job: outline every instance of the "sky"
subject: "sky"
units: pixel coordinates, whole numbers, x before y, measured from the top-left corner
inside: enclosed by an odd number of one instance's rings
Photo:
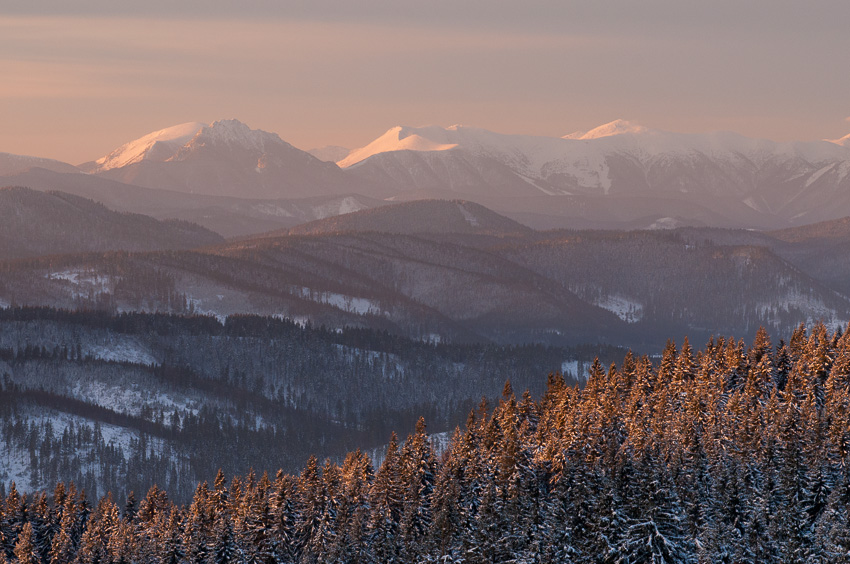
[[[728,130],[778,141],[838,138],[850,133],[850,1],[714,0],[705,3],[686,0],[510,0],[371,0],[242,0],[150,0],[133,4],[119,0],[5,0],[0,8],[0,152],[47,157],[77,164],[100,157],[120,145],[152,131],[186,122],[236,118],[255,128],[274,132],[302,150],[334,144],[357,149],[395,125],[470,125],[504,133],[561,136],[622,118],[653,128],[684,132]]]

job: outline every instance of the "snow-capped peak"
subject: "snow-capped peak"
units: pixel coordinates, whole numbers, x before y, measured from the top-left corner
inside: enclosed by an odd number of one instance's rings
[[[95,168],[98,172],[122,167],[145,160],[167,160],[182,146],[188,142],[206,126],[202,123],[190,122],[156,131],[123,145],[101,158],[95,161]]]
[[[216,145],[223,144],[232,147],[237,147],[262,153],[267,152],[268,145],[278,145],[285,142],[276,134],[260,130],[254,130],[245,124],[235,119],[217,121],[210,125],[203,128],[187,145],[187,149],[200,145]]]
[[[563,136],[563,139],[571,139],[588,140],[625,134],[641,134],[650,131],[645,127],[622,119],[618,119],[595,128],[587,132],[575,132],[571,134]]]
[[[451,149],[458,145],[449,139],[450,133],[456,131],[460,126],[447,129],[437,126],[420,127],[396,126],[391,129],[364,147],[352,151],[348,156],[337,163],[340,167],[345,168],[360,162],[373,155],[385,152],[406,150],[411,151],[439,151]]]
[[[198,147],[223,145],[232,148],[237,148],[265,154],[271,146],[287,145],[277,134],[251,129],[243,123],[234,119],[216,121],[210,125],[196,122],[185,123],[157,131],[125,144],[95,162],[90,172],[100,172],[123,167],[143,161],[155,161],[162,162],[177,159],[181,159]]]

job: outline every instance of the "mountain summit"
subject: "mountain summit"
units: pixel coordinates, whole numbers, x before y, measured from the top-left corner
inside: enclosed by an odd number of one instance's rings
[[[294,198],[343,194],[357,191],[358,182],[345,176],[335,164],[322,161],[282,140],[277,134],[251,128],[237,119],[215,121],[210,125],[188,123],[155,132],[122,146],[94,163],[91,172],[110,179],[151,188],[161,188],[188,193],[255,198]]]
[[[208,126],[204,126],[175,156],[178,160],[182,155],[190,154],[202,147],[214,146],[245,150],[257,153],[266,153],[282,146],[292,149],[292,146],[281,139],[279,135],[261,130],[254,130],[245,124],[235,119],[217,121]]]
[[[624,134],[640,134],[649,132],[650,130],[640,125],[621,119],[616,120],[599,126],[587,132],[577,132],[561,137],[564,139],[572,139],[587,140]]]

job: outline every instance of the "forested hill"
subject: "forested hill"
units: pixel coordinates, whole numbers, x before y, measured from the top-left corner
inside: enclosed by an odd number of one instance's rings
[[[58,484],[52,497],[45,493],[24,500],[15,489],[6,493],[3,523],[5,557],[22,562],[526,562],[843,562],[850,549],[848,442],[850,438],[850,335],[816,326],[809,335],[802,327],[774,347],[763,330],[749,347],[733,338],[712,340],[698,353],[685,341],[680,350],[670,343],[659,362],[628,354],[619,367],[594,364],[585,388],[571,387],[556,375],[549,377],[547,391],[538,402],[526,394],[518,399],[509,385],[491,411],[484,405],[470,413],[464,430],[456,432],[448,450],[438,459],[427,438],[424,420],[403,443],[392,436],[383,461],[377,469],[361,451],[350,454],[342,464],[312,458],[297,475],[225,477],[198,486],[189,506],[174,505],[164,490],[153,487],[139,504],[130,498],[122,511],[111,496],[89,501],[67,484]]]
[[[149,250],[186,249],[224,242],[220,235],[189,222],[172,220],[160,221],[144,215],[115,212],[94,201],[61,192],[40,192],[27,188],[9,187],[0,189],[0,260],[58,254],[114,250]]]
[[[167,489],[173,499],[188,501],[198,481],[211,480],[219,467],[231,474],[249,468],[292,471],[302,466],[310,454],[341,457],[350,449],[383,446],[392,430],[409,429],[424,414],[434,431],[446,431],[463,422],[467,412],[484,397],[497,398],[507,378],[542,394],[541,374],[569,369],[571,382],[600,353],[614,360],[623,352],[612,348],[561,349],[556,347],[432,344],[365,329],[329,330],[259,316],[231,316],[222,322],[213,317],[154,314],[122,314],[10,308],[0,311],[0,473],[0,484],[16,481],[20,490],[29,492],[60,480],[74,481],[92,495],[109,490],[119,497],[131,489],[146,491],[154,482]]]

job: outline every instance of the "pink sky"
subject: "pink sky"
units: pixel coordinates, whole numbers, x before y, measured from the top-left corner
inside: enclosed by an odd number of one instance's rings
[[[838,138],[850,133],[850,76],[845,69],[850,42],[844,28],[850,14],[847,2],[751,2],[717,2],[692,13],[671,2],[605,3],[538,2],[536,14],[518,12],[517,3],[473,1],[461,8],[437,1],[430,12],[403,1],[363,14],[331,0],[288,13],[275,3],[253,2],[245,14],[234,14],[223,3],[203,18],[184,12],[175,14],[154,1],[149,11],[105,11],[93,0],[72,11],[76,3],[45,2],[40,10],[15,1],[0,23],[0,152],[44,156],[77,164],[98,157],[125,142],[149,132],[183,122],[237,118],[256,128],[267,130],[304,149],[332,144],[361,147],[394,125],[468,124],[501,132],[560,136],[622,117],[654,128],[687,132],[728,130],[776,140]]]

